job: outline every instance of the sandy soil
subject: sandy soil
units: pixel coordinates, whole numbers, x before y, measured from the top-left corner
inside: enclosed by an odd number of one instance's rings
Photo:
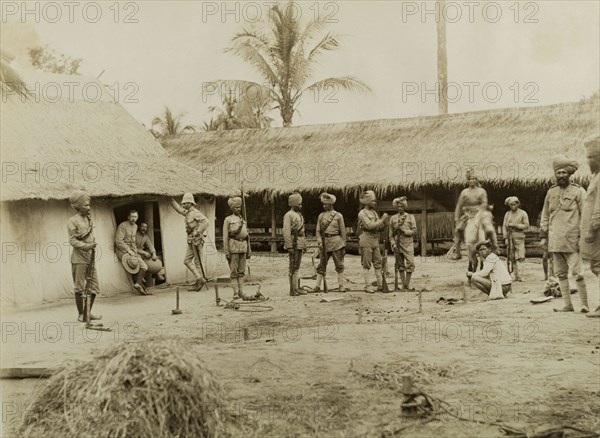
[[[440,258],[417,259],[413,286],[422,291],[422,313],[419,313],[418,292],[363,294],[358,256],[347,256],[347,272],[354,292],[288,297],[287,261],[280,255],[255,254],[250,267],[253,275],[248,290],[256,291],[260,282],[262,294],[269,296],[272,309],[244,307],[247,313],[216,306],[214,290],[193,293],[181,288],[181,316],[170,315],[175,305],[175,286],[157,288],[153,297],[125,296],[97,300],[95,311],[104,315],[103,324],[114,327],[112,332],[86,332],[75,320],[74,304],[70,300],[33,308],[4,310],[2,326],[2,367],[53,367],[70,359],[85,359],[104,348],[156,334],[185,337],[222,380],[228,396],[223,407],[233,418],[228,430],[232,436],[325,436],[416,436],[485,437],[502,436],[498,426],[481,423],[498,422],[529,430],[552,426],[571,425],[600,433],[600,320],[586,318],[580,313],[558,314],[551,311],[559,302],[531,305],[528,300],[543,289],[541,265],[533,261],[525,265],[525,282],[513,285],[513,293],[507,300],[485,301],[485,296],[465,287],[464,262],[452,263]],[[437,412],[429,422],[402,417],[398,377],[404,372],[412,373],[422,391],[449,402],[448,412]],[[3,408],[3,436],[9,436],[36,386],[44,380],[2,380]],[[586,271],[592,309],[598,305],[598,281]],[[461,298],[464,291],[468,300],[451,305],[435,303],[440,298]],[[309,277],[313,274],[309,257],[305,259],[301,275]],[[220,283],[220,295],[227,300],[233,295],[231,289]],[[338,284],[332,272],[328,277],[331,289]],[[342,298],[332,302],[320,302],[324,296]],[[451,413],[468,418],[471,422],[457,420]],[[574,304],[579,311],[579,297],[573,295]],[[303,280],[303,284],[313,286],[313,280]]]

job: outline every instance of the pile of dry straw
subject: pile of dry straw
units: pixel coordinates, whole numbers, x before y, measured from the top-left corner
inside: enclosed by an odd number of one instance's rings
[[[18,436],[71,437],[217,437],[224,428],[224,421],[222,417],[223,395],[219,381],[193,351],[180,340],[156,338],[151,338],[137,343],[122,344],[104,352],[91,361],[67,364],[48,380],[38,392],[24,416]]]

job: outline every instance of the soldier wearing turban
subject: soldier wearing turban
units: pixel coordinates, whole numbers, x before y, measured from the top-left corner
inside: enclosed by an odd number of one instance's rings
[[[334,259],[334,264],[338,279],[338,289],[341,293],[347,291],[344,284],[344,261],[346,241],[346,229],[344,219],[342,214],[334,210],[334,205],[337,199],[334,195],[326,193],[321,193],[320,198],[324,211],[318,216],[316,228],[316,234],[317,240],[321,254],[317,271],[317,276],[316,285],[312,292],[318,292],[326,273],[327,264],[330,257]]]
[[[582,187],[570,181],[570,176],[578,169],[578,164],[563,155],[554,157],[553,164],[556,180],[556,185],[551,186],[545,197],[540,224],[542,240],[540,244],[545,245],[547,240],[548,250],[551,254],[555,274],[558,278],[565,306],[553,310],[559,312],[570,312],[575,310],[571,300],[568,278],[569,267],[575,279],[581,302],[581,313],[589,313],[586,283],[581,272],[582,264],[579,245],[580,239],[581,214],[586,192]]]
[[[305,295],[306,293],[298,287],[298,274],[301,264],[302,255],[306,248],[306,241],[305,234],[304,219],[301,213],[302,203],[302,196],[298,193],[294,193],[288,197],[288,203],[290,210],[284,215],[283,222],[283,227],[284,247],[288,252],[289,258],[290,294],[292,296]]]
[[[488,205],[488,198],[486,190],[481,187],[473,169],[469,169],[466,174],[468,185],[466,189],[462,190],[459,196],[455,210],[455,217],[454,244],[456,251],[454,258],[461,259],[461,244],[464,240],[463,233],[466,227],[468,220],[476,215],[481,210],[486,210]],[[482,223],[485,229],[486,235],[492,239],[494,248],[497,248],[496,235],[492,224],[486,223]]]
[[[388,215],[385,212],[380,219],[376,210],[377,200],[374,192],[369,190],[362,193],[359,198],[360,202],[365,207],[358,213],[359,248],[361,255],[361,262],[363,269],[363,273],[365,284],[365,292],[370,293],[376,292],[371,286],[370,275],[370,268],[374,267],[378,289],[382,290],[382,260],[379,243],[380,239],[380,233],[384,229],[385,223],[388,219]]]
[[[90,212],[90,194],[83,190],[75,190],[69,198],[70,206],[78,212],[68,220],[67,227],[70,245],[73,247],[71,254],[72,275],[74,283],[75,295],[75,301],[78,312],[78,322],[86,322],[86,311],[83,296],[86,285],[86,272],[91,260],[91,250],[96,247],[95,238],[93,234],[94,224]],[[90,285],[91,296],[87,298],[90,300],[90,313],[97,294],[100,293],[97,271],[94,267]],[[102,317],[90,314],[90,320],[98,320]]]
[[[184,260],[184,264],[192,273],[196,279],[195,283],[188,291],[200,291],[206,281],[202,273],[201,256],[203,248],[204,238],[204,233],[209,225],[208,218],[195,207],[196,204],[192,193],[185,193],[182,199],[181,205],[173,199],[171,199],[171,205],[177,212],[185,217],[185,225],[187,236],[187,250]]]
[[[592,173],[592,179],[588,187],[587,193],[582,210],[580,247],[582,258],[589,261],[591,270],[597,277],[600,281],[600,135],[589,138],[584,142],[588,164]],[[586,316],[596,318],[600,318],[600,306]]]
[[[242,197],[233,197],[228,200],[228,205],[233,213],[226,217],[223,224],[223,249],[230,268],[230,279],[234,292],[234,299],[245,297],[243,289],[246,261],[251,256],[247,224],[242,214]]]
[[[398,210],[397,214],[391,217],[389,229],[389,240],[391,243],[391,247],[395,255],[395,270],[399,272],[400,277],[402,284],[403,290],[415,290],[410,288],[410,283],[412,274],[415,268],[414,259],[414,246],[413,239],[417,231],[415,218],[412,214],[408,214],[405,210],[408,205],[407,197],[403,196],[394,199],[392,203],[394,207]]]
[[[515,281],[522,281],[521,266],[525,259],[525,232],[529,227],[529,220],[527,212],[521,209],[519,199],[515,196],[511,196],[505,199],[505,205],[510,208],[505,214],[502,228],[506,246],[509,247],[509,239],[511,244],[513,253],[509,256],[514,259],[513,273]]]

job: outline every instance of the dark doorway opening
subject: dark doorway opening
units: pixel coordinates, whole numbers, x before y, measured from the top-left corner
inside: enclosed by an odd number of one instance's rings
[[[142,223],[148,224],[148,234],[152,233],[151,235],[155,249],[159,258],[164,262],[162,246],[162,239],[160,227],[160,219],[158,202],[147,201],[149,202],[136,202],[123,205],[114,208],[113,210],[117,225],[127,220],[130,211],[135,209],[138,213],[138,219],[137,223],[138,227]],[[162,280],[154,279],[154,284],[162,284],[167,280]]]

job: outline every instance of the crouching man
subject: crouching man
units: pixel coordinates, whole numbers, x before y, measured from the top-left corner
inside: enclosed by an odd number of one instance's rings
[[[506,266],[496,254],[492,252],[492,244],[489,239],[478,243],[476,249],[483,260],[483,268],[475,272],[468,271],[467,275],[471,280],[474,286],[489,296],[490,299],[501,299],[506,297],[511,290],[512,281],[511,276]]]

